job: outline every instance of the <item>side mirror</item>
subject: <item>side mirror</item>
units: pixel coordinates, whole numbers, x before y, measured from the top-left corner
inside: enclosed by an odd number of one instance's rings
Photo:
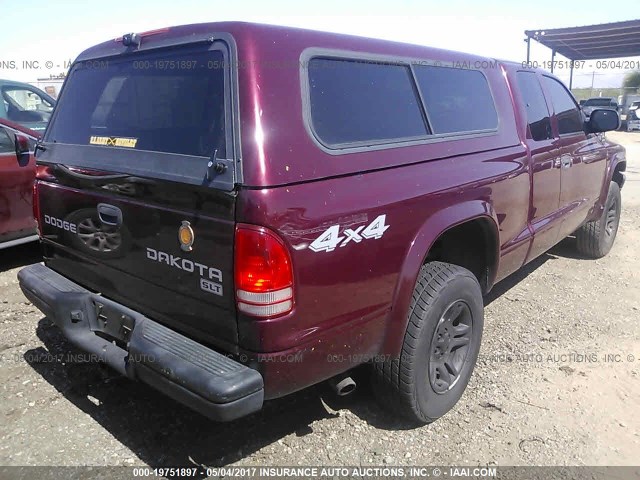
[[[25,166],[29,162],[30,152],[30,146],[28,137],[19,133],[15,133],[15,149],[18,161],[21,166]]]
[[[620,127],[620,119],[617,111],[604,109],[596,109],[591,112],[590,117],[585,126],[586,133],[597,133],[616,130]]]

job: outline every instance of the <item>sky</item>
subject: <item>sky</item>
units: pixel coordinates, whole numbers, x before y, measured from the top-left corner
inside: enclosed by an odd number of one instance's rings
[[[0,78],[32,82],[39,78],[62,72],[66,64],[86,48],[129,32],[138,32],[166,26],[194,23],[237,20],[292,26],[379,38],[466,52],[494,58],[517,61],[527,60],[524,30],[547,29],[640,19],[640,2],[633,0],[617,6],[603,1],[532,0],[528,1],[510,0],[385,0],[326,0],[308,3],[286,0],[207,0],[86,0],[80,1],[58,0],[0,0]],[[593,82],[598,87],[618,87],[624,72],[614,69],[599,69],[588,65],[574,73],[573,87],[588,87]],[[531,59],[535,61],[550,61],[550,49],[531,41]],[[568,82],[568,73],[556,71],[557,76]],[[557,54],[556,60],[567,60]],[[9,69],[12,60],[16,65]]]

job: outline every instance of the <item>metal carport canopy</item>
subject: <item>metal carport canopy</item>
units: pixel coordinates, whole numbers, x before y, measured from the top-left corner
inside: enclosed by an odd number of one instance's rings
[[[640,56],[640,20],[626,21],[568,28],[525,30],[527,46],[527,62],[529,62],[530,40],[534,39],[552,50],[551,72],[553,72],[553,60],[557,52],[572,61]]]

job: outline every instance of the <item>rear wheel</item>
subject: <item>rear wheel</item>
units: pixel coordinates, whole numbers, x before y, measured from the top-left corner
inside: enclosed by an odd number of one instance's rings
[[[483,303],[481,289],[476,277],[468,270],[458,266],[441,262],[430,262],[422,267],[414,291],[409,313],[409,320],[399,358],[375,363],[373,383],[376,395],[382,406],[405,417],[414,423],[421,424],[432,422],[450,410],[461,397],[472,373],[479,351],[483,326]]]
[[[621,198],[620,189],[617,183],[611,182],[609,188],[607,199],[601,216],[596,220],[588,222],[578,229],[576,233],[577,244],[577,248],[580,253],[590,258],[600,258],[606,255],[611,249],[615,240],[618,228],[621,210]]]

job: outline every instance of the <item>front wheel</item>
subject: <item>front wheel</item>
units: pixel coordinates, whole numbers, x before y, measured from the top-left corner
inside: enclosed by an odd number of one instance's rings
[[[373,385],[375,393],[382,406],[418,424],[430,423],[448,412],[461,397],[471,376],[479,352],[483,326],[483,302],[481,288],[475,276],[465,268],[442,262],[429,262],[422,267],[414,290],[400,358],[374,363]]]
[[[616,237],[621,213],[621,199],[620,188],[617,183],[611,181],[606,202],[601,216],[596,220],[588,222],[578,229],[576,233],[577,244],[577,248],[580,253],[590,258],[600,258],[608,254],[612,247]]]

